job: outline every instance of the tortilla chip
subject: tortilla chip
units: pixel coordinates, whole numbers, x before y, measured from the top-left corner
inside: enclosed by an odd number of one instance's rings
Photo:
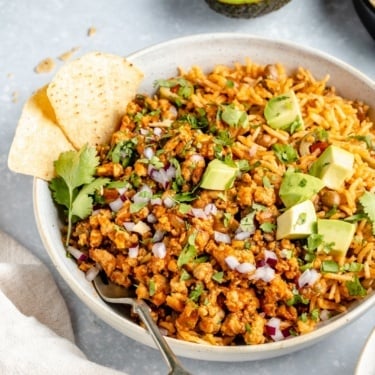
[[[68,141],[63,132],[57,124],[54,112],[46,94],[47,86],[45,86],[32,95],[24,105],[16,130],[15,134],[8,156],[8,166],[11,171],[41,178],[45,180],[50,180],[54,175],[54,167],[53,163],[59,156],[61,152],[74,149],[73,145]]]
[[[55,112],[58,123],[72,144],[78,149],[87,144],[94,146],[109,142],[112,134],[119,126],[129,101],[135,96],[137,88],[143,76],[140,71],[125,59],[119,56],[95,52],[87,54],[63,66],[57,73],[49,85],[47,91],[48,97]]]

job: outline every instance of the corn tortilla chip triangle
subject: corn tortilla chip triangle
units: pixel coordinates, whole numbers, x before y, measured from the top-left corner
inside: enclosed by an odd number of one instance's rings
[[[54,167],[53,163],[62,152],[74,149],[73,145],[68,141],[60,127],[57,125],[55,115],[46,93],[47,85],[33,94],[24,105],[16,130],[15,134],[8,156],[8,165],[9,169],[15,172],[33,176],[48,180],[54,177]]]
[[[94,146],[109,142],[112,134],[119,126],[129,101],[135,96],[137,87],[144,76],[139,70],[124,58],[116,55],[94,52],[85,55],[64,65],[57,73],[49,85],[47,91],[48,97],[55,112],[58,123],[72,144],[78,149],[87,144]]]

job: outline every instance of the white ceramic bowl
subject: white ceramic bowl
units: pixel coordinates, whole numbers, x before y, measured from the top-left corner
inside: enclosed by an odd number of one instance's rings
[[[342,96],[354,99],[362,99],[375,109],[375,83],[355,69],[336,59],[319,52],[289,43],[270,40],[243,34],[234,34],[221,33],[197,35],[173,40],[147,48],[127,57],[145,73],[145,78],[138,92],[153,92],[153,82],[157,79],[175,76],[177,72],[177,65],[187,69],[193,65],[198,65],[207,70],[218,64],[231,64],[235,62],[244,62],[245,57],[249,57],[253,61],[260,64],[280,62],[288,68],[293,69],[300,65],[308,69],[318,78],[322,78],[327,74],[331,76],[330,84],[334,85]],[[145,330],[118,313],[99,298],[91,284],[86,281],[83,273],[79,271],[74,261],[66,257],[60,234],[60,224],[56,208],[52,200],[47,183],[35,178],[33,195],[35,215],[39,232],[45,247],[58,271],[64,279],[81,300],[102,319],[119,331],[136,340],[150,346],[155,345]],[[349,311],[325,323],[311,333],[282,341],[262,345],[221,347],[191,343],[169,338],[167,339],[176,354],[190,358],[219,361],[245,361],[269,358],[284,355],[308,347],[356,319],[375,304],[375,293],[353,307]]]

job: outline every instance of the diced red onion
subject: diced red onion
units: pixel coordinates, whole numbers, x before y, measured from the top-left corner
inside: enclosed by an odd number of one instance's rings
[[[159,183],[164,187],[162,188],[166,188],[170,180],[165,170],[162,168],[158,170],[153,168],[152,170],[151,168],[150,176],[154,181]]]
[[[142,221],[139,221],[139,222],[135,224],[132,230],[132,231],[141,234],[139,235],[143,235],[151,230],[151,229],[147,224]]]
[[[270,267],[274,268],[276,266],[278,259],[276,253],[272,252],[274,251],[265,250],[265,261]]]
[[[191,162],[196,163],[201,162],[199,161],[204,161],[204,157],[202,155],[198,154],[195,154],[191,155],[189,159],[190,159]]]
[[[137,258],[139,251],[139,245],[132,247],[128,249],[128,254],[129,258],[133,258],[131,259]]]
[[[162,205],[162,203],[163,203],[161,198],[152,198],[150,201],[151,205]]]
[[[121,196],[127,191],[127,187],[123,187],[115,189],[117,190],[120,196]]]
[[[150,122],[148,125],[150,127],[158,127],[156,126],[163,127],[170,127],[173,121],[170,119],[164,119],[161,121]]]
[[[323,309],[325,310],[321,310],[320,315],[320,319],[323,321],[325,321],[329,319],[331,314],[329,310]]]
[[[150,177],[151,175],[153,172],[153,171],[158,170],[151,164],[149,164],[148,167],[148,172],[147,172]]]
[[[152,239],[154,243],[155,242],[160,242],[163,238],[165,234],[165,232],[164,231],[156,230]]]
[[[207,219],[207,216],[205,212],[202,208],[192,208],[191,211],[192,215],[197,218]]]
[[[204,213],[207,215],[216,215],[217,213],[217,208],[215,204],[211,203],[207,204],[204,208]]]
[[[173,165],[169,165],[167,169],[165,171],[166,175],[168,179],[168,181],[169,181],[176,177],[176,169]]]
[[[287,338],[291,336],[290,329],[290,327],[287,327],[281,330],[281,331],[284,338]]]
[[[176,174],[176,168],[172,165],[171,164],[164,168],[157,169],[149,165],[148,169],[148,173],[152,179],[156,182],[160,183],[163,187],[163,188],[167,188],[168,185],[173,178],[175,178]]]
[[[163,336],[168,336],[168,332],[169,334],[168,330],[163,327],[158,327],[160,332]]]
[[[298,280],[298,285],[301,289],[302,288],[307,285],[310,286],[311,286],[319,279],[320,275],[315,269],[306,269],[300,276]]]
[[[269,266],[267,265],[264,266],[256,268],[254,275],[251,277],[254,278],[256,280],[262,280],[265,282],[269,282],[273,280],[275,276],[275,270]]]
[[[240,263],[236,257],[231,255],[229,256],[228,256],[224,259],[226,264],[227,264],[229,268],[233,270],[237,268],[238,267]]]
[[[247,273],[251,272],[255,270],[255,266],[251,263],[247,262],[242,262],[244,263],[240,263],[237,267],[234,268],[239,272],[242,273]]]
[[[110,209],[114,212],[118,212],[122,207],[124,203],[120,195],[117,199],[109,203],[109,205]]]
[[[87,255],[83,253],[83,252],[76,248],[72,246],[68,246],[67,249],[67,250],[73,257],[79,261],[84,261],[88,259]]]
[[[270,336],[271,336],[275,335],[276,331],[276,327],[275,326],[271,326],[267,324],[265,327],[266,329],[266,333]]]
[[[251,234],[251,232],[243,231],[236,233],[234,238],[237,240],[242,241],[246,239],[250,238]]]
[[[290,255],[291,250],[287,249],[282,249],[280,252],[280,256],[284,259],[288,259]]]
[[[152,213],[148,215],[147,218],[147,222],[151,224],[153,224],[157,222],[157,220],[156,216]]]
[[[85,276],[86,280],[90,282],[94,280],[95,278],[99,273],[101,268],[100,267],[97,263],[96,265],[92,266],[87,272],[86,270]]]
[[[145,157],[150,160],[154,155],[155,154],[153,149],[151,148],[153,147],[146,147],[143,152]]]
[[[161,128],[155,127],[153,131],[154,135],[159,136],[162,134],[162,130]]]
[[[151,194],[153,193],[152,189],[147,184],[143,184],[139,191],[139,192],[143,192],[146,191]]]
[[[133,230],[133,229],[135,225],[135,223],[133,222],[124,222],[123,225],[128,232],[134,231]]]
[[[281,330],[280,329],[280,324],[281,322],[279,318],[273,317],[265,324],[266,332],[274,341],[279,341],[284,339],[285,338]]]
[[[152,195],[152,191],[150,187],[147,185],[143,185],[139,191],[134,195],[132,199],[134,203],[148,203],[150,200]],[[146,194],[147,196],[143,196],[146,195],[143,193],[147,192],[149,194]]]
[[[231,239],[229,235],[228,234],[216,231],[214,231],[214,238],[216,242],[220,242],[224,243],[229,244],[231,243]]]
[[[177,117],[178,112],[176,107],[175,106],[171,106],[169,109],[169,112],[172,116]]]
[[[153,243],[152,249],[152,253],[158,258],[163,259],[166,255],[166,245],[162,242],[158,242],[154,244]]]
[[[140,134],[145,135],[147,135],[149,131],[147,129],[143,128],[140,129]]]
[[[175,201],[170,197],[166,197],[163,201],[164,206],[168,208],[172,208],[175,204]]]

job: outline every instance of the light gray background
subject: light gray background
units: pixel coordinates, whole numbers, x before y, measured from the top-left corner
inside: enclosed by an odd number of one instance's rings
[[[71,291],[54,269],[43,247],[36,228],[33,214],[32,191],[32,178],[12,173],[7,169],[7,156],[18,118],[23,104],[33,91],[50,80],[51,74],[35,74],[33,69],[40,60],[49,56],[54,58],[75,46],[81,47],[77,55],[94,50],[125,55],[156,43],[180,36],[205,32],[242,32],[278,39],[288,40],[324,51],[352,65],[373,79],[375,78],[375,44],[360,22],[350,0],[294,0],[281,10],[254,20],[237,20],[218,15],[207,7],[203,0],[46,0],[0,0],[0,228],[13,236],[47,264],[54,276],[70,309],[77,344],[91,360],[132,374],[167,374],[167,368],[157,351],[141,345],[117,332],[103,322],[86,308]],[[219,363],[182,359],[183,363],[195,374],[255,374],[259,375],[276,374],[341,374],[352,374],[361,348],[375,321],[373,308],[357,321],[326,340],[308,349],[284,357],[263,361],[235,363]],[[89,38],[86,31],[91,26],[97,27],[97,34]],[[13,102],[14,94],[18,99]]]

